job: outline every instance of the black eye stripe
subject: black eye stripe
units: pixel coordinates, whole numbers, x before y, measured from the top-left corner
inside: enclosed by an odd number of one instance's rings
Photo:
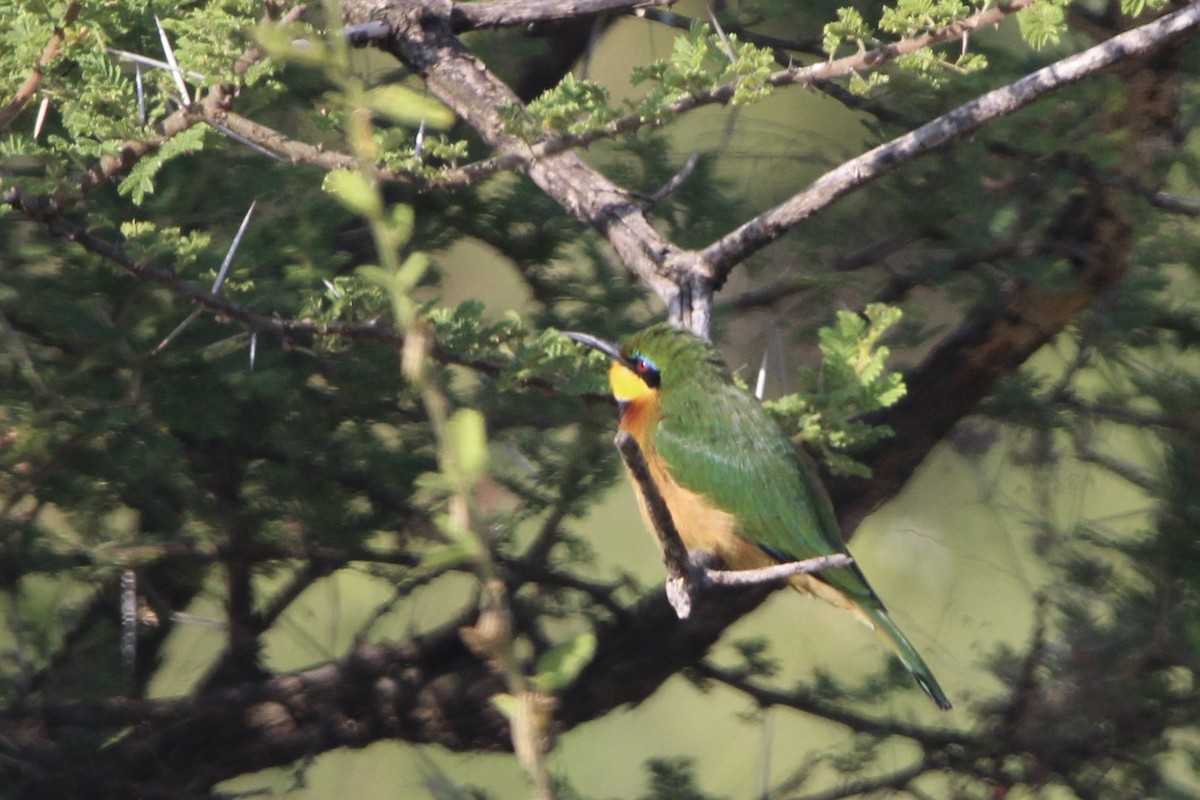
[[[660,381],[660,371],[652,360],[638,353],[634,353],[629,360],[630,365],[635,373],[644,380],[646,384],[652,388],[658,388]]]

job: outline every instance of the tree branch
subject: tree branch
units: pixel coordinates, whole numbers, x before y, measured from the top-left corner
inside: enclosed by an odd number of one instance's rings
[[[654,228],[643,214],[639,200],[569,151],[537,159],[525,141],[508,133],[500,109],[520,102],[513,92],[453,36],[447,16],[439,16],[439,8],[411,0],[382,5],[376,0],[349,0],[342,5],[345,23],[385,22],[392,34],[386,41],[374,41],[425,78],[428,88],[504,156],[517,156],[524,164],[528,177],[573,216],[602,233],[626,265],[670,307],[680,305],[680,290],[676,282],[689,277],[664,268],[669,255],[680,249]]]
[[[946,42],[956,40],[973,30],[996,24],[1005,17],[1031,4],[1037,0],[1015,0],[1006,6],[986,9],[950,26],[852,55],[807,66],[794,65],[771,74],[766,80],[767,85],[776,87],[826,84],[835,79],[867,72],[899,57]],[[508,153],[471,165],[479,172],[495,172],[512,169],[516,160],[545,158],[575,148],[584,148],[596,142],[640,130],[645,127],[661,127],[674,118],[693,110],[711,105],[725,105],[731,102],[737,89],[737,83],[727,83],[710,90],[683,95],[669,103],[658,117],[648,118],[639,113],[629,114],[597,128],[577,134],[558,135],[528,144],[528,151],[523,157]]]
[[[877,776],[844,783],[824,791],[799,796],[796,800],[841,800],[845,798],[866,796],[885,789],[897,791],[903,790],[917,778],[924,774],[937,769],[938,765],[928,758],[923,758],[906,767]]]
[[[74,0],[65,9],[61,22],[57,24],[38,61],[36,66],[15,93],[13,97],[0,111],[0,130],[5,130],[20,113],[36,93],[41,84],[45,69],[57,56],[66,34],[64,29],[74,23],[80,10],[80,3]]]
[[[785,692],[758,685],[732,671],[718,667],[705,659],[693,666],[699,675],[730,687],[746,695],[762,708],[777,706],[790,708],[840,724],[855,732],[875,736],[897,736],[912,740],[927,750],[940,750],[951,746],[970,747],[979,744],[971,735],[948,728],[919,726],[893,719],[881,719],[860,714],[837,702],[819,699],[806,692]]]
[[[1069,286],[1044,287],[1026,280],[1009,280],[1001,287],[1000,298],[978,306],[906,376],[907,394],[898,404],[869,418],[872,423],[889,426],[896,435],[855,456],[873,471],[870,482],[841,476],[827,482],[845,536],[849,537],[868,513],[899,491],[932,448],[1004,378],[1019,368],[1034,352],[1078,318],[1103,293],[1119,283],[1129,268],[1134,231],[1123,205],[1122,190],[1097,179],[1068,197],[1033,250],[1066,261],[1072,276]],[[1115,68],[1119,80],[1129,88],[1107,116],[1106,129],[1136,133],[1121,138],[1122,169],[1152,183],[1163,179],[1159,153],[1173,142],[1173,125],[1178,113],[1179,61],[1186,46],[1178,39],[1152,56],[1122,60]],[[1089,51],[1093,58],[1108,58],[1148,43],[1163,44],[1169,30],[1174,37],[1200,22],[1200,4],[1190,4],[1180,11],[1120,35]]]
[[[547,22],[576,19],[603,14],[615,14],[657,5],[671,5],[676,0],[569,0],[501,0],[492,2],[478,2],[454,3],[450,11],[451,30],[456,33],[485,28],[515,27]]]
[[[1083,52],[1061,60],[1005,87],[991,91],[912,131],[846,162],[824,175],[804,190],[778,206],[749,221],[703,250],[700,258],[707,271],[706,277],[719,286],[734,267],[750,255],[776,240],[798,224],[852,191],[936,148],[965,135],[1000,117],[1010,114],[1047,94],[1084,78],[1123,59],[1143,54],[1189,31],[1200,22],[1200,4],[1191,4],[1155,21],[1118,35]]]
[[[359,323],[283,317],[273,314],[269,316],[257,313],[207,288],[193,284],[177,276],[174,272],[139,263],[121,246],[96,236],[64,219],[54,198],[43,196],[29,196],[19,188],[11,187],[0,194],[0,201],[46,227],[51,234],[70,241],[139,279],[164,286],[181,299],[194,304],[219,317],[236,321],[248,332],[270,336],[281,341],[285,347],[292,348],[298,338],[344,337],[377,342],[401,351],[405,337],[396,333],[391,326],[373,321]],[[475,359],[465,359],[434,343],[429,354],[438,363],[461,366],[489,376],[501,375],[506,365]],[[521,379],[520,386],[550,393],[557,391],[555,384],[542,378],[530,377]],[[586,402],[610,402],[610,397],[590,395],[583,398]]]

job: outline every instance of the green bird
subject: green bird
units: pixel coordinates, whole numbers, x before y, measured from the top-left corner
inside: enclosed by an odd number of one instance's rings
[[[847,551],[839,532],[832,504],[806,454],[795,446],[760,403],[736,384],[717,350],[708,341],[668,324],[656,324],[630,336],[619,346],[586,334],[570,332],[565,335],[611,357],[610,385],[620,408],[620,429],[631,435],[641,448],[653,482],[664,501],[687,550],[707,550],[719,556],[727,569],[750,569]],[[952,706],[928,666],[893,621],[856,562],[847,567],[791,577],[792,586],[853,613],[881,636],[922,688],[942,710]],[[648,527],[652,524],[639,483],[632,482]]]

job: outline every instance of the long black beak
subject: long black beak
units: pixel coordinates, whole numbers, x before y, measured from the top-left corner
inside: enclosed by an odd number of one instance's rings
[[[569,331],[562,331],[563,335],[571,339],[594,349],[621,363],[627,361],[616,344],[585,333]]]

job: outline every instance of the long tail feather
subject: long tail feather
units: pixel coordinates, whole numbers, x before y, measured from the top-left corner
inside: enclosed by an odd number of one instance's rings
[[[859,609],[869,620],[877,632],[906,668],[929,697],[943,710],[949,710],[952,705],[929,668],[911,643],[883,609],[875,609],[859,605]]]
[[[799,591],[813,595],[836,607],[848,610],[862,622],[876,631],[890,650],[894,652],[921,687],[941,709],[948,710],[952,705],[929,668],[908,639],[891,619],[874,594],[855,599],[813,575],[800,575],[791,579],[792,585]]]

